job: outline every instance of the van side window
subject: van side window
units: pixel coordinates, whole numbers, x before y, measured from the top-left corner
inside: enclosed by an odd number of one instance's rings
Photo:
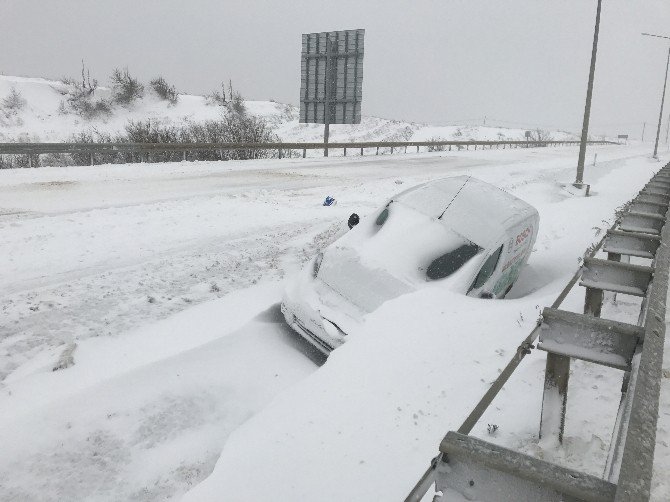
[[[426,272],[427,278],[431,280],[435,280],[442,279],[449,276],[455,272],[465,264],[469,260],[482,250],[474,243],[469,242],[461,245],[455,249],[437,258],[431,263]]]
[[[378,216],[375,221],[376,225],[381,227],[386,221],[388,219],[389,213],[389,207],[391,202],[389,202],[389,203]]]
[[[484,263],[477,276],[476,277],[474,283],[469,290],[476,289],[483,286],[488,280],[494,272],[497,265],[502,252],[503,246],[500,246]]]

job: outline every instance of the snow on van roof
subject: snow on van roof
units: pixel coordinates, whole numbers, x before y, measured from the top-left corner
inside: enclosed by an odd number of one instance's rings
[[[443,223],[480,246],[485,247],[494,241],[509,228],[524,219],[537,214],[536,209],[526,202],[499,188],[471,176],[464,175],[435,180],[412,188],[393,198],[432,217],[440,218]]]

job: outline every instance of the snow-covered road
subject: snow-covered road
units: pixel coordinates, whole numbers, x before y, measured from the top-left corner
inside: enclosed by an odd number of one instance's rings
[[[263,280],[277,280],[308,258],[354,210],[364,214],[400,188],[394,181],[412,182],[453,173],[484,169],[495,160],[469,157],[426,155],[364,158],[212,163],[189,163],[57,168],[6,171],[0,179],[0,245],[8,258],[0,272],[3,312],[0,321],[0,379],[48,347],[54,349],[86,337],[116,334]],[[320,203],[328,193],[337,196],[338,207],[320,208]],[[501,163],[517,162],[518,155]],[[531,159],[536,153],[524,152]]]
[[[220,472],[228,465],[238,465],[241,446],[256,454],[268,446],[258,428],[274,424],[286,432],[273,443],[278,453],[300,426],[305,427],[321,398],[317,386],[337,383],[347,369],[373,383],[385,375],[362,372],[365,363],[377,370],[370,344],[352,344],[312,386],[303,385],[282,402],[281,392],[309,379],[322,362],[282,324],[277,308],[283,276],[292,273],[342,230],[351,211],[365,216],[392,194],[416,183],[449,175],[470,174],[514,192],[541,210],[540,236],[530,266],[511,296],[520,302],[501,302],[496,329],[515,328],[514,336],[491,348],[495,362],[521,336],[536,303],[551,297],[577,265],[576,259],[610,215],[648,180],[659,165],[646,158],[648,147],[598,147],[598,166],[587,166],[587,181],[594,185],[587,212],[558,185],[573,180],[576,148],[442,153],[354,158],[51,168],[0,172],[0,245],[6,258],[0,271],[0,410],[0,445],[0,499],[160,500],[184,493],[211,473],[219,456],[224,453],[215,473],[194,495],[237,493],[240,500],[257,500],[263,486],[243,497],[250,471]],[[435,430],[442,434],[459,415],[445,410],[436,413],[435,403],[421,405],[424,413],[433,413],[430,426],[418,432],[413,420],[397,419],[413,407],[407,405],[386,425],[416,442],[403,472],[392,471],[395,487],[407,488],[437,447]],[[75,345],[73,367],[51,372],[62,353]],[[347,413],[346,404],[329,397],[333,421]],[[297,454],[295,470],[315,462],[314,451]],[[270,469],[270,480],[286,477],[280,461]],[[293,493],[313,494],[319,485],[297,487]],[[335,207],[320,206],[326,194],[339,200]],[[367,475],[374,490],[379,473],[368,466]],[[384,405],[407,397],[404,391],[384,399]],[[511,441],[523,441],[526,429],[510,433]],[[407,391],[422,377],[407,377]],[[493,378],[494,373],[477,375],[476,381]],[[276,493],[289,497],[291,484]],[[229,435],[234,434],[233,446],[226,451]],[[478,397],[479,387],[472,387],[472,399]],[[388,348],[387,357],[401,357]],[[274,400],[272,411],[262,412]]]

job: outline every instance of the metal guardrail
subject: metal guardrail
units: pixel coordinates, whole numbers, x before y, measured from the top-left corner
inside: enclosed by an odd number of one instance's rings
[[[623,448],[620,458],[612,461],[612,477],[616,474],[616,463],[620,463],[615,501],[620,502],[631,500],[649,500],[653,465],[663,359],[665,332],[665,320],[670,262],[670,225],[666,224],[661,231],[661,243],[654,259],[654,275],[648,300],[644,326],[644,340],[636,373],[631,378],[629,385],[630,401],[628,405],[629,415],[620,417],[621,433],[626,435],[617,438],[616,447],[619,452]],[[666,214],[666,223],[670,218],[670,208]]]
[[[304,158],[307,150],[321,150],[326,148],[324,143],[306,143],[288,142],[266,143],[104,143],[13,143],[0,143],[0,155],[80,154],[91,154],[91,164],[95,163],[92,155],[110,153],[130,153],[149,154],[153,152],[182,152],[185,156],[187,152],[210,151],[218,152],[239,150],[262,151],[277,151],[279,158],[294,150],[301,150]],[[454,147],[460,149],[480,148],[499,149],[578,145],[580,141],[538,141],[528,140],[522,141],[393,141],[371,142],[330,142],[327,146],[327,150],[342,149],[345,156],[348,150],[359,149],[362,156],[366,149],[376,149],[376,155],[380,149],[390,149],[392,154],[397,149],[415,148],[418,153],[421,148],[450,150]],[[589,144],[597,145],[618,144],[610,141],[590,141]]]
[[[670,214],[668,198],[656,193],[661,185],[666,195],[670,193],[670,163],[660,170],[631,203],[628,209],[584,260],[584,266],[575,274],[550,308],[544,310],[542,321],[520,344],[515,355],[457,431],[449,432],[440,445],[440,452],[405,501],[420,501],[434,483],[441,493],[435,500],[448,501],[450,489],[469,499],[487,501],[537,500],[604,501],[643,501],[649,499],[653,465],[665,332],[665,319],[670,261]],[[603,478],[566,468],[471,437],[469,433],[538,338],[538,348],[548,351],[540,434],[562,440],[565,417],[570,359],[575,358],[625,370],[622,397]],[[637,325],[599,319],[604,290],[643,296]],[[580,278],[586,289],[584,315],[556,310]],[[645,203],[655,214],[664,213],[664,225],[637,227],[626,230],[624,223],[632,212],[638,214]],[[652,267],[626,264],[631,256],[652,259]],[[601,248],[608,253],[608,261],[593,258]],[[654,200],[648,198],[653,190]]]

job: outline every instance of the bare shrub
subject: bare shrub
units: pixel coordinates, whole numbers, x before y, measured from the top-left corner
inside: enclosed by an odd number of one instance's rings
[[[265,119],[255,116],[236,113],[225,116],[221,121],[222,136],[223,142],[238,143],[263,143],[278,142],[279,138],[273,133]],[[230,158],[240,159],[263,158],[271,156],[271,152],[256,150],[245,150],[241,149],[230,152]]]
[[[112,85],[113,102],[123,105],[130,105],[136,100],[142,98],[144,94],[144,86],[135,78],[131,76],[127,68],[122,71],[115,67],[110,78]]]
[[[219,120],[206,121],[201,123],[190,123],[182,127],[154,125],[149,121],[129,122],[126,126],[126,134],[116,140],[120,142],[151,143],[153,144],[168,143],[260,143],[276,142],[280,140],[271,130],[265,119],[256,116],[242,115],[235,113],[228,113]],[[273,155],[268,151],[261,151],[249,149],[239,149],[237,150],[209,150],[188,152],[188,158],[194,160],[219,160],[263,158]],[[157,150],[146,156],[146,160],[151,162],[172,161],[182,160],[183,156],[182,152],[161,152]],[[130,154],[125,154],[129,161],[138,160]]]
[[[206,104],[212,106],[226,106],[227,104],[226,93],[225,89],[225,85],[222,81],[221,86],[221,92],[215,90],[211,93],[205,96],[206,100]]]
[[[292,105],[287,104],[282,106],[281,117],[284,121],[289,121],[293,120],[298,117],[297,116],[295,109]]]
[[[24,109],[27,103],[19,91],[17,91],[15,87],[11,87],[10,92],[2,101],[2,107],[8,115],[15,115],[20,111]]]
[[[245,115],[247,110],[242,96],[238,91],[233,96],[232,100],[228,104],[228,109],[239,115]]]
[[[76,81],[75,79],[66,77],[61,81],[69,87],[68,94],[70,98],[75,97],[75,98],[82,97],[89,97],[93,95],[98,86],[98,81],[95,79],[91,80],[90,73],[90,69],[86,68],[84,61],[82,59],[81,82]]]
[[[58,109],[58,114],[66,114],[70,110],[85,119],[89,120],[104,116],[108,116],[112,114],[112,108],[110,103],[103,99],[95,100],[94,96],[98,86],[98,80],[90,78],[90,72],[82,59],[81,82],[71,78],[63,78],[62,81],[67,86],[68,90],[65,94],[69,108],[62,101]]]
[[[62,153],[51,153],[47,154],[42,154],[42,165],[49,166],[55,166],[62,167],[70,165],[73,165],[73,161],[71,155]]]
[[[228,111],[241,115],[243,115],[247,112],[243,96],[238,92],[233,92],[232,81],[229,81],[228,97],[227,98],[225,84],[221,82],[221,91],[215,90],[211,93],[205,96],[206,104],[212,106],[223,106],[227,107]]]
[[[552,141],[553,139],[549,131],[543,130],[538,128],[534,130],[530,131],[530,141],[537,142],[541,142]]]
[[[114,142],[110,134],[98,131],[94,129],[86,131],[82,131],[71,136],[69,141],[74,143],[91,144],[100,144]],[[123,161],[119,152],[109,151],[111,152],[97,153],[94,154],[94,162],[98,164],[105,163],[118,163]],[[91,162],[91,154],[86,152],[79,153],[70,153],[71,164],[78,165],[89,165]]]
[[[8,157],[8,165],[4,166],[6,168],[17,168],[40,167],[40,155],[36,154],[16,154],[14,155],[7,155],[2,157]]]
[[[257,116],[234,113],[227,111],[221,119],[197,123],[187,123],[181,126],[165,125],[148,121],[130,121],[126,124],[124,132],[114,136],[97,130],[93,128],[73,135],[69,138],[69,142],[87,144],[124,143],[142,143],[156,145],[164,144],[168,145],[188,143],[274,143],[280,141],[265,119]],[[180,161],[186,156],[180,151],[161,151],[159,147],[144,153],[110,150],[94,154],[93,163],[97,164],[108,163],[156,162]],[[232,150],[214,148],[208,150],[188,151],[186,157],[190,160],[221,160],[263,158],[270,158],[277,155],[276,149],[258,150],[243,148]],[[50,165],[90,165],[92,156],[88,151],[43,158]],[[14,157],[0,156],[0,168],[17,167],[28,164],[26,156],[18,156]],[[38,165],[35,160],[32,165]]]
[[[108,116],[112,114],[112,107],[110,103],[103,99],[97,100],[98,101],[85,98],[77,98],[70,101],[70,104],[73,111],[85,119],[90,120],[104,116]]]
[[[178,93],[176,89],[173,85],[169,85],[165,79],[161,76],[160,76],[150,81],[150,85],[153,90],[160,99],[167,101],[171,105],[175,105],[178,101],[179,97]]]
[[[438,152],[447,150],[445,145],[430,145],[426,148],[428,152]],[[446,141],[444,138],[438,137],[432,137],[427,141],[433,142],[437,142]]]
[[[189,142],[187,137],[183,134],[180,128],[173,126],[162,126],[148,121],[129,121],[125,127],[125,135],[121,135],[117,137],[116,141],[120,142],[158,144],[163,143],[171,144],[178,143]],[[145,160],[151,162],[164,162],[181,160],[182,156],[181,152],[165,151],[151,151],[153,152],[142,155],[138,153],[126,152],[122,154],[124,162],[133,162]]]
[[[7,169],[14,168],[14,166],[12,162],[12,156],[10,155],[0,155],[0,169]]]

